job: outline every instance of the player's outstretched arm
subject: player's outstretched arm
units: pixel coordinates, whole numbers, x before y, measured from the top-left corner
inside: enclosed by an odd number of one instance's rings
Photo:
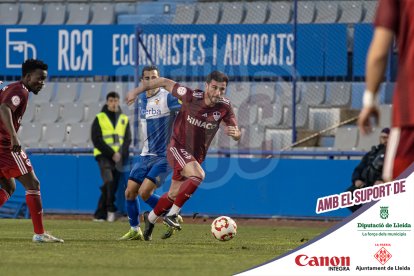
[[[230,136],[233,140],[238,141],[240,140],[241,136],[241,132],[238,127],[239,126],[227,126],[226,128],[227,132],[226,130],[228,136]]]
[[[149,81],[149,83],[144,85],[141,81],[139,86],[128,92],[126,99],[127,104],[129,105],[133,103],[138,95],[148,90],[154,89],[162,87],[168,91],[168,92],[172,93],[172,91],[176,82],[172,80],[165,78],[160,77],[153,80]]]
[[[21,150],[21,145],[16,132],[13,125],[12,117],[12,113],[10,108],[6,103],[5,105],[4,103],[0,105],[0,119],[1,119],[3,123],[11,137],[11,150],[14,152],[20,152]]]
[[[377,94],[379,86],[383,78],[387,63],[388,53],[393,41],[394,32],[390,30],[382,27],[377,27],[375,30],[373,39],[368,53],[366,69],[366,89],[363,98],[363,108],[359,116],[358,123],[358,127],[363,134],[369,133],[371,129],[370,121],[370,117],[374,117],[378,123],[379,112],[378,111]]]

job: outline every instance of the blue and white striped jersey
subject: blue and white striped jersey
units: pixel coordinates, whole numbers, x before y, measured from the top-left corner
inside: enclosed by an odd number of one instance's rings
[[[179,100],[164,89],[162,87],[158,93],[148,98],[144,92],[139,96],[138,107],[140,122],[140,127],[139,131],[141,132],[140,139],[143,147],[142,149],[141,156],[153,155],[156,156],[166,156],[166,149],[169,142],[176,111],[180,109]]]

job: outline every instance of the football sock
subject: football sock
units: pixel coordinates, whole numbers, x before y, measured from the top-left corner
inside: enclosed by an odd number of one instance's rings
[[[43,219],[42,215],[43,215],[42,203],[41,199],[40,192],[39,190],[27,190],[26,193],[26,202],[29,209],[35,234],[43,234],[44,232],[43,223]]]
[[[160,197],[158,202],[154,208],[153,211],[155,215],[160,216],[165,212],[169,210],[172,206],[174,202],[175,201],[168,197],[168,192],[167,192]]]
[[[149,222],[150,222],[154,224],[159,217],[159,216],[156,215],[153,210],[149,213],[148,218]]]
[[[1,188],[0,189],[0,207],[4,205],[5,201],[6,203],[7,201],[10,197],[9,193],[5,190]]]
[[[203,180],[199,178],[194,176],[192,176],[186,179],[182,184],[179,190],[177,197],[174,202],[174,205],[178,206],[180,209],[184,204],[192,195],[196,190],[202,181]]]
[[[181,208],[174,204],[171,208],[169,212],[168,212],[166,216],[170,216],[176,214],[178,214],[181,209]]]
[[[154,209],[158,202],[160,198],[161,197],[155,194],[152,194],[145,202],[153,209]]]
[[[139,203],[137,199],[133,200],[126,200],[126,206],[129,223],[131,227],[137,227],[139,224]]]

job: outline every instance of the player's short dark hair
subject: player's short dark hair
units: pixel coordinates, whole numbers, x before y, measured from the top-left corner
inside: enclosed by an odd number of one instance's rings
[[[48,65],[46,64],[41,60],[31,59],[27,59],[22,65],[22,75],[23,77],[30,73],[31,73],[37,69],[46,70],[47,72],[48,68]]]
[[[159,75],[160,75],[159,68],[155,65],[148,65],[146,66],[142,69],[141,78],[143,77],[145,71],[151,71],[156,70],[158,74]]]
[[[227,85],[229,80],[227,75],[224,73],[220,71],[212,71],[206,78],[206,82],[209,83],[211,83],[212,80],[214,80],[218,82],[225,82]]]
[[[110,98],[115,98],[119,99],[120,97],[118,93],[114,91],[112,91],[108,93],[106,97],[106,101],[107,100]]]

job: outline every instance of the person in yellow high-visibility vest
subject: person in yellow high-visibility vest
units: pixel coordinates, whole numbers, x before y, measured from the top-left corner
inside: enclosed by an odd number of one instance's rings
[[[119,180],[122,172],[117,168],[122,168],[123,163],[128,160],[129,150],[129,146],[131,143],[131,132],[128,117],[119,109],[119,94],[115,92],[109,92],[106,97],[106,103],[101,112],[97,114],[92,124],[91,132],[91,136],[94,147],[94,155],[99,166],[103,183],[101,187],[101,195],[99,199],[98,205],[94,215],[95,220],[106,220],[112,222],[115,220],[115,213],[117,209],[115,205],[115,194],[117,190]]]

